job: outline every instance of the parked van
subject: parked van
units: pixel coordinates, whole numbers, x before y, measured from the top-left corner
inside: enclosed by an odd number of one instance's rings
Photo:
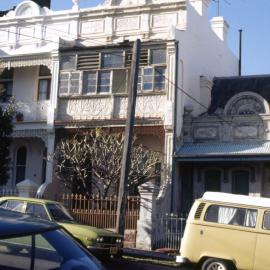
[[[246,196],[215,192],[206,192],[201,199],[195,201],[189,214],[180,250],[180,256],[177,256],[176,261],[177,263],[194,266],[198,269],[203,270],[270,270],[270,199],[268,198]]]

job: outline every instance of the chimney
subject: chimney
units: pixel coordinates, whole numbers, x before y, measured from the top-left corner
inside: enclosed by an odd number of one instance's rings
[[[190,3],[194,8],[200,16],[206,16],[207,18],[208,14],[208,9],[209,3],[212,1],[210,0],[190,0]]]
[[[51,5],[51,0],[31,0],[36,3],[41,7],[46,7],[50,9]]]
[[[212,29],[219,38],[226,43],[227,43],[227,35],[229,27],[229,25],[223,17],[213,17],[210,22],[211,22],[211,25]]]

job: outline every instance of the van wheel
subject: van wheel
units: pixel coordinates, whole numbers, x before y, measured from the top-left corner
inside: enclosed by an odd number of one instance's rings
[[[231,265],[227,262],[222,260],[212,258],[208,258],[202,265],[202,266],[201,270],[230,270],[232,269]]]

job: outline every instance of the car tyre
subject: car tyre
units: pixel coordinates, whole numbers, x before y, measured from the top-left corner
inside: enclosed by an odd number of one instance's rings
[[[223,260],[212,258],[208,258],[202,265],[201,270],[231,270],[233,269],[231,264],[228,262]]]

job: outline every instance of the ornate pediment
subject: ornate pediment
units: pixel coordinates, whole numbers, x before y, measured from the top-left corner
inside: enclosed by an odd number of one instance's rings
[[[39,5],[32,1],[22,1],[16,8],[16,9],[9,12],[8,12],[6,16],[9,17],[29,17],[40,16],[45,14],[49,12],[49,9],[46,7],[40,7]]]
[[[262,114],[268,114],[269,112],[269,105],[267,101],[261,96],[255,93],[251,92],[242,92],[232,97],[227,103],[225,107],[224,112],[226,115],[243,115]]]

